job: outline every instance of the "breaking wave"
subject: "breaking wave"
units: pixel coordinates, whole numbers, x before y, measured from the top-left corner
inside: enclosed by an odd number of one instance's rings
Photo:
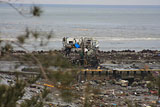
[[[94,38],[97,39],[99,41],[138,41],[138,40],[142,41],[146,41],[153,40],[151,41],[156,40],[160,40],[160,38],[149,38],[151,37],[147,38],[124,38],[110,37],[104,37],[106,38],[102,37],[98,37]]]
[[[160,38],[149,38],[151,37],[147,38],[124,38],[110,37],[91,37],[99,41],[160,41]],[[5,41],[17,41],[17,39],[15,38],[0,38],[0,40]],[[53,38],[48,41],[52,42],[53,41],[54,42],[55,41],[59,42],[57,41],[62,41],[62,38]],[[34,40],[36,39],[30,39],[26,41],[42,41],[40,39]],[[45,42],[45,39],[44,40]]]

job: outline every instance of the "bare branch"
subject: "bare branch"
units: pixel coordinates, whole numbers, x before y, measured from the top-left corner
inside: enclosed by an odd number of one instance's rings
[[[39,17],[40,16],[42,12],[41,8],[37,6],[33,6],[31,9],[31,12],[29,12],[33,15],[32,16],[28,16],[26,15],[20,10],[11,3],[7,1],[0,1],[0,3],[4,3],[8,5],[14,9],[16,11],[22,16],[27,18],[31,18],[35,16]]]
[[[39,67],[40,67],[42,74],[47,82],[49,82],[48,78],[44,69],[40,61],[32,54],[30,54],[33,59],[37,62]],[[12,43],[18,46],[23,49],[27,52],[29,53],[29,51],[20,44],[16,42],[12,41]]]

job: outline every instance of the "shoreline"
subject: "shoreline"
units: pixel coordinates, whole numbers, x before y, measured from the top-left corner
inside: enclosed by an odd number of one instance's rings
[[[98,40],[99,42],[99,50],[102,51],[110,51],[114,50],[116,51],[131,50],[135,50],[137,52],[144,50],[154,50],[152,51],[156,50],[160,51],[160,41],[158,40],[144,40],[146,41],[142,40],[112,40],[114,41],[106,40],[104,41]],[[50,41],[47,46],[45,46],[39,47],[40,41],[28,41],[22,46],[24,47],[30,51],[30,52],[35,51],[39,51],[44,50],[42,51],[57,50],[61,50],[63,47],[62,41]],[[19,48],[21,47],[13,46],[14,50],[18,50],[16,51],[23,50],[23,49]]]
[[[101,65],[102,63],[117,64],[121,64],[138,63],[156,63],[160,64],[160,50],[151,50],[147,49],[149,50],[143,50],[136,52],[138,51],[132,50],[128,50],[118,51],[114,50],[110,51],[102,51],[98,50],[97,53],[96,53]],[[62,50],[57,50],[43,51],[45,50],[37,51],[32,51],[28,53],[25,51],[21,50],[15,51],[17,50],[13,50],[6,53],[0,52],[0,61],[3,60],[16,60],[17,55],[18,56],[30,54],[39,55],[51,55],[57,53],[62,54],[64,58],[66,58],[70,60],[72,62],[76,61],[76,63],[79,59],[79,53],[72,52],[67,56],[66,56],[64,51]]]

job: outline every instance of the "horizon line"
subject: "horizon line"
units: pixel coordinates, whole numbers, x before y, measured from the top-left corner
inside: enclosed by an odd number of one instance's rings
[[[153,5],[145,4],[142,5],[141,3],[140,5],[138,4],[134,5],[136,4],[131,5],[133,4],[123,4],[125,5],[119,4],[62,4],[58,3],[60,4],[56,4],[42,3],[35,3],[37,4],[33,3],[12,3],[10,4],[24,5],[73,5],[77,6],[75,5],[84,6],[160,6],[160,4],[151,4]],[[0,3],[1,4],[7,4],[5,3]]]

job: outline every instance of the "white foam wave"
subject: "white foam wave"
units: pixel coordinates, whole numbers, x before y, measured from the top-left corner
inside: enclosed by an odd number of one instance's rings
[[[99,41],[136,41],[141,40],[145,41],[156,40],[160,40],[160,38],[149,38],[151,37],[145,38],[124,38],[110,37],[95,37],[95,39],[97,39]]]
[[[15,38],[0,38],[0,40],[5,41],[17,41],[17,39]],[[62,39],[58,38],[54,38],[52,39],[48,40],[50,41],[62,41]],[[35,39],[37,40],[33,39],[29,39],[26,41],[30,42],[28,41],[41,41],[41,39]],[[47,39],[42,39],[45,41],[47,41]]]
[[[110,37],[92,37],[95,39],[99,41],[139,41],[137,40],[146,41],[152,41],[150,40],[155,41],[160,41],[160,38],[149,38],[151,37],[147,38],[124,38]],[[7,41],[17,41],[17,39],[15,38],[0,38],[0,40]],[[53,38],[48,41],[53,42],[57,42],[55,41],[59,42],[62,41],[62,38]],[[26,41],[41,41],[41,39],[36,39],[38,40],[33,39],[30,39]],[[45,41],[48,39],[44,40],[46,39],[43,40]]]

